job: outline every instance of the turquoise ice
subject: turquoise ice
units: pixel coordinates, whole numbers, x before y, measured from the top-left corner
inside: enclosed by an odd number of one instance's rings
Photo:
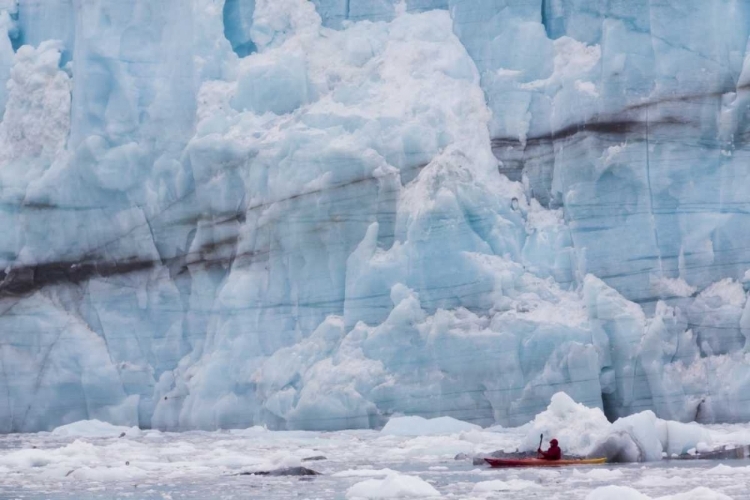
[[[0,149],[0,432],[44,430],[83,419],[172,430],[248,427],[324,430],[381,426],[393,415],[448,416],[482,424],[520,425],[532,419],[561,391],[612,419],[651,409],[661,419],[710,423],[749,420],[750,361],[745,344],[750,331],[750,196],[748,192],[750,149],[750,4],[743,0],[372,0],[49,0],[0,1]]]

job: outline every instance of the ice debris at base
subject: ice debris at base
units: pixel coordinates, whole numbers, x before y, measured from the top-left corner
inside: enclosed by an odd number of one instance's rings
[[[0,428],[0,432],[46,430],[83,419],[165,430],[243,428],[261,424],[276,429],[380,428],[391,415],[448,416],[481,425],[517,426],[534,418],[560,390],[613,420],[649,409],[661,419],[710,423],[748,420],[750,305],[748,301],[748,189],[750,70],[748,3],[717,0],[646,1],[635,10],[625,1],[314,0],[163,0],[155,10],[152,0],[45,1],[0,2],[0,134]],[[618,430],[638,444],[633,429],[648,428],[651,436],[688,432],[655,422]]]
[[[129,427],[117,426],[96,420],[80,421],[58,427],[51,432],[52,436],[59,437],[107,438],[118,437],[139,437],[143,435],[142,431],[135,427]]]
[[[448,417],[439,417],[431,419],[427,419],[415,416],[409,417],[392,417],[380,432],[385,435],[410,436],[422,436],[446,434],[457,434],[465,431],[480,430],[480,426]]]
[[[712,442],[712,437],[708,430],[695,423],[688,424],[660,419],[649,410],[618,419],[613,423],[609,423],[599,408],[589,408],[577,403],[564,393],[558,393],[552,397],[552,401],[548,409],[536,416],[528,428],[522,450],[534,450],[538,447],[540,434],[544,434],[548,440],[553,437],[557,439],[566,454],[608,458],[609,462],[645,462],[661,460],[664,454],[669,457],[685,453],[697,446],[708,447]]]
[[[0,498],[16,498],[21,490],[28,499],[68,497],[104,500],[117,496],[161,496],[162,492],[192,500],[236,495],[253,497],[255,489],[262,488],[263,499],[285,499],[299,497],[340,500],[352,487],[354,496],[396,498],[412,493],[417,498],[454,498],[482,500],[510,495],[515,500],[531,500],[563,494],[568,500],[583,500],[597,488],[607,485],[627,486],[652,499],[719,498],[745,499],[750,483],[749,469],[740,462],[671,461],[633,466],[608,465],[547,470],[531,469],[497,470],[456,461],[434,453],[466,450],[474,455],[496,449],[517,449],[526,438],[527,426],[496,431],[476,430],[441,436],[393,436],[374,430],[331,432],[288,431],[234,432],[229,431],[168,433],[152,430],[128,438],[64,436],[47,432],[0,436]],[[739,435],[748,436],[748,424],[705,427],[715,442],[731,442]],[[322,454],[329,459],[315,463],[314,469],[323,475],[306,482],[299,482],[312,477],[272,477],[276,474],[310,474],[298,464],[306,457]],[[711,497],[706,488],[724,495]]]

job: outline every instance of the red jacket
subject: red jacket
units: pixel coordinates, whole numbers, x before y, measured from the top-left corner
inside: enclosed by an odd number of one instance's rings
[[[547,460],[560,460],[562,456],[562,452],[558,445],[552,445],[546,452],[539,449],[540,458]]]

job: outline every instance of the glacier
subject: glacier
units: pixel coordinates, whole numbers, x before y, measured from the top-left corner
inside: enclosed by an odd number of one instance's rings
[[[708,423],[749,421],[750,251],[750,173],[750,3],[744,0],[183,0],[46,0],[0,0],[0,223],[0,432],[33,432],[85,419],[164,430],[247,428],[328,430],[382,427],[392,415],[449,416],[482,425],[529,423],[561,391],[612,420],[651,409],[660,419]]]

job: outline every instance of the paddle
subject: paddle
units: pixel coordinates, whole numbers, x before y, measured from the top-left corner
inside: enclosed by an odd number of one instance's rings
[[[540,434],[540,441],[538,449],[538,452],[541,451],[541,447],[543,442],[543,434],[544,433]]]

